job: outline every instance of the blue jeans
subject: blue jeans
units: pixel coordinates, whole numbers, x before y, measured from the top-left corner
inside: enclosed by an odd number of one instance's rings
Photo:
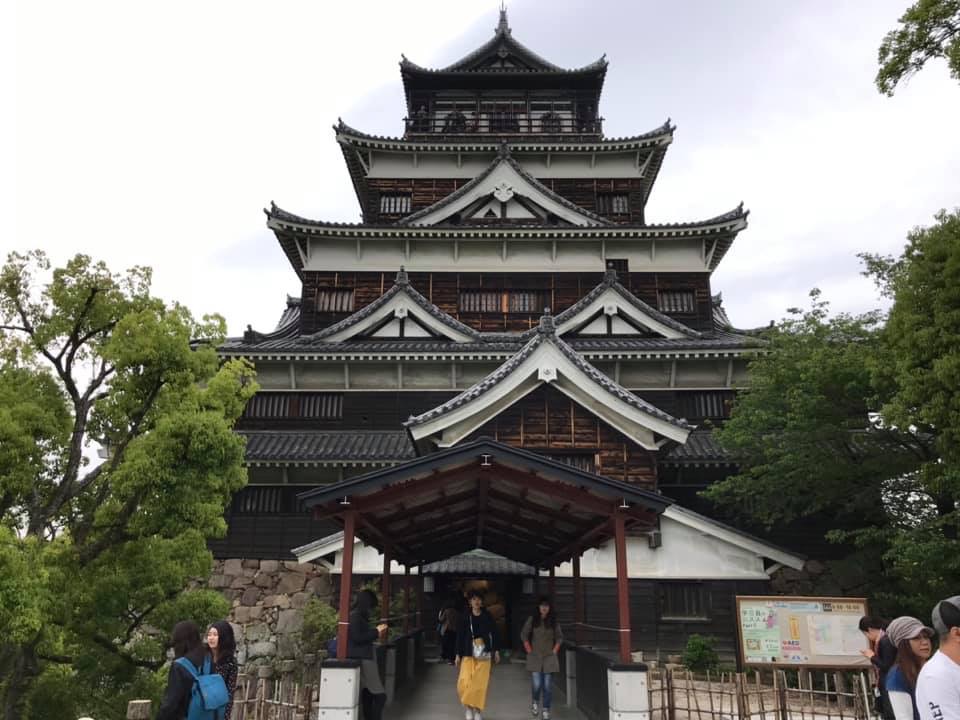
[[[532,696],[534,702],[538,702],[540,698],[541,690],[543,694],[542,707],[549,710],[552,704],[552,673],[540,672],[531,672]]]

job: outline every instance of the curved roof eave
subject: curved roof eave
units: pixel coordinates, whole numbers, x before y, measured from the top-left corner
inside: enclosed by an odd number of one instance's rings
[[[589,151],[610,152],[624,151],[642,147],[671,144],[677,126],[668,119],[664,124],[647,132],[632,136],[605,138],[595,142],[570,142],[564,141],[540,142],[534,139],[527,141],[513,141],[509,143],[512,152],[518,153],[551,150],[576,150],[582,148]],[[430,140],[410,140],[400,137],[369,134],[352,127],[340,119],[333,127],[339,141],[352,144],[400,151],[421,152],[425,149],[449,150],[476,149],[495,151],[503,144],[496,140],[482,140],[466,139],[462,141],[431,142]]]

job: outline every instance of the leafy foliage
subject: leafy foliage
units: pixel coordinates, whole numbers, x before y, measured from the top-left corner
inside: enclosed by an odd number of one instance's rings
[[[124,696],[134,687],[156,692],[155,672],[166,660],[166,639],[173,622],[187,617],[203,624],[224,616],[229,607],[219,593],[184,591],[191,579],[208,574],[212,563],[205,541],[226,531],[222,513],[232,493],[244,486],[243,442],[231,429],[256,387],[252,367],[236,360],[220,365],[212,344],[224,335],[223,320],[215,316],[196,321],[185,308],[150,295],[150,271],[137,267],[120,276],[82,254],[52,272],[46,256],[36,251],[28,255],[11,254],[0,272],[0,641],[0,672],[4,717],[76,717],[70,704],[51,705],[45,700],[69,689],[85,711],[100,717],[118,716]],[[107,450],[104,460],[92,461],[94,443]]]
[[[304,609],[304,620],[301,638],[303,650],[307,653],[315,653],[326,649],[327,641],[336,635],[338,625],[338,611],[326,602],[315,597],[310,599]]]
[[[683,665],[690,670],[696,672],[704,672],[717,669],[719,665],[719,656],[715,648],[715,638],[704,636],[697,634],[692,634],[688,638],[682,657]]]
[[[914,5],[910,6],[899,20],[900,26],[887,34],[882,41],[878,54],[879,69],[875,81],[879,91],[892,96],[898,84],[923,68],[930,59],[941,58],[946,60],[952,77],[960,81],[960,0],[918,0]]]

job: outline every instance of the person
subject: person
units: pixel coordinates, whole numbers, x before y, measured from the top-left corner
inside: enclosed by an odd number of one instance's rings
[[[357,594],[354,607],[349,616],[347,658],[361,660],[361,703],[365,720],[381,720],[383,709],[386,703],[386,692],[380,677],[373,644],[389,627],[382,622],[373,629],[370,624],[371,611],[379,603],[376,595],[371,589],[363,589]]]
[[[919,720],[915,696],[916,682],[922,667],[931,656],[933,629],[925,626],[916,618],[904,616],[897,618],[890,623],[886,631],[886,635],[897,649],[896,661],[887,674],[885,682],[889,704],[895,720]]]
[[[167,685],[155,720],[186,720],[195,680],[189,671],[177,662],[173,662],[169,671]],[[206,648],[201,641],[200,631],[195,623],[188,621],[181,621],[174,626],[171,638],[175,660],[185,658],[196,668],[197,674],[201,673],[204,665],[209,656]]]
[[[550,599],[546,597],[540,597],[537,611],[527,619],[521,632],[521,638],[527,655],[526,668],[531,674],[531,683],[532,697],[531,714],[535,717],[540,714],[541,690],[542,692],[542,720],[549,720],[552,703],[552,674],[560,671],[558,656],[563,639],[562,629],[556,619]]]
[[[236,689],[238,673],[238,666],[235,656],[236,645],[234,631],[229,622],[225,621],[219,621],[212,624],[207,632],[207,646],[213,660],[213,670],[223,678],[230,699],[221,720],[231,720],[231,715],[233,704],[233,697]]]
[[[871,661],[876,678],[875,686],[878,697],[877,708],[883,720],[893,720],[893,713],[890,707],[885,685],[886,676],[896,659],[897,649],[886,635],[885,630],[887,624],[879,618],[874,616],[863,616],[859,622],[859,629],[866,637],[871,647],[860,652]]]
[[[446,604],[441,612],[439,617],[441,633],[441,651],[442,658],[451,665],[454,665],[456,653],[457,630],[459,617],[453,601],[451,601]]]
[[[457,687],[458,696],[465,710],[465,720],[482,720],[482,713],[486,706],[486,699],[491,673],[491,660],[496,663],[500,662],[498,635],[494,619],[487,610],[483,608],[483,597],[478,591],[474,590],[468,594],[469,609],[461,620],[457,635],[455,663],[459,668]]]
[[[918,677],[916,695],[920,720],[950,720],[960,717],[960,594],[944,600],[937,604],[932,613],[932,625],[939,637],[939,649],[923,667]]]

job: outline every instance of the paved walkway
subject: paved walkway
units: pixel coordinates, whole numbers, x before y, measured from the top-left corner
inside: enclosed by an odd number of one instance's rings
[[[429,662],[418,676],[415,684],[404,690],[394,703],[388,706],[384,713],[385,720],[461,720],[464,716],[464,711],[457,698],[456,689],[457,668],[449,665]],[[496,666],[493,671],[486,709],[483,714],[484,720],[532,720],[530,713],[530,680],[523,664],[511,663]],[[577,710],[566,705],[564,696],[555,693],[551,719],[556,720],[582,720],[582,716]],[[560,678],[557,673],[554,677],[555,687]]]

